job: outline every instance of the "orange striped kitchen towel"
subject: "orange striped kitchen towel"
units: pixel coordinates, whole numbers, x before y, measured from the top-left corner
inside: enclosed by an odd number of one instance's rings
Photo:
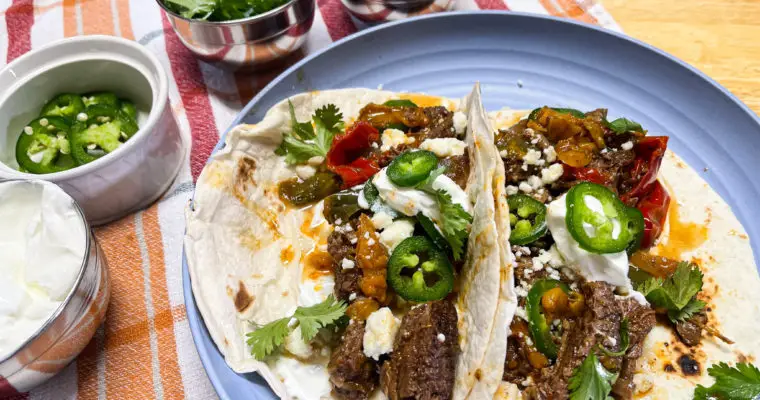
[[[53,379],[30,392],[17,395],[18,399],[208,399],[217,397],[204,371],[192,340],[183,300],[181,270],[182,238],[184,227],[184,208],[192,193],[194,182],[220,135],[246,103],[280,71],[253,76],[223,71],[196,60],[183,46],[172,30],[166,17],[154,0],[0,0],[0,67],[34,48],[69,36],[96,34],[116,35],[138,41],[157,55],[170,75],[170,99],[187,144],[191,149],[176,182],[162,200],[145,210],[96,230],[96,235],[107,256],[112,280],[112,297],[106,320],[79,358]],[[601,5],[587,0],[456,0],[456,10],[496,9],[529,12],[567,17],[617,30],[618,26]],[[358,30],[338,0],[316,0],[318,6],[314,22],[304,53],[314,52]]]

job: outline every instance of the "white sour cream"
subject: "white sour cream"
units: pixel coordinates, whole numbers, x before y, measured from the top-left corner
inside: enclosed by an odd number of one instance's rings
[[[440,226],[441,219],[436,199],[430,194],[412,187],[406,188],[396,186],[391,182],[386,173],[386,168],[384,168],[373,177],[373,183],[377,188],[382,201],[396,211],[407,216],[415,216],[420,212],[427,217]],[[469,201],[467,194],[451,179],[444,175],[440,175],[433,181],[432,188],[436,190],[443,190],[451,196],[453,203],[461,205],[466,212],[472,214],[472,206]]]
[[[567,227],[565,219],[567,212],[566,195],[562,195],[547,206],[547,224],[559,252],[569,266],[588,281],[600,281],[607,282],[643,304],[648,304],[641,293],[634,291],[628,276],[628,257],[625,251],[616,253],[602,254],[591,253],[581,248],[579,244],[572,236]],[[598,201],[595,197],[591,200],[584,198],[587,206],[594,211],[603,211],[600,203],[596,205],[592,200]]]
[[[86,235],[85,225],[71,198],[54,184],[39,182],[19,182],[0,183],[0,266],[0,327],[0,360],[12,353],[42,326],[66,298],[75,282],[85,257]]]
[[[330,394],[331,390],[328,371],[325,365],[317,364],[304,363],[290,357],[280,356],[274,362],[274,370],[280,378],[288,394],[291,399],[306,400],[319,400],[332,398]]]

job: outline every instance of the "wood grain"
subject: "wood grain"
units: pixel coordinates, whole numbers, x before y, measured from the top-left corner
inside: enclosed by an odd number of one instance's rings
[[[760,0],[605,0],[601,2],[627,34],[669,52],[701,70],[727,88],[757,113],[760,111],[760,35]]]

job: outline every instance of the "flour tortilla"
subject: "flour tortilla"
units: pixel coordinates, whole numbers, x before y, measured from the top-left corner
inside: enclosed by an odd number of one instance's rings
[[[273,153],[282,140],[282,132],[290,129],[287,100],[274,105],[259,124],[238,126],[227,135],[225,147],[214,155],[199,177],[192,205],[188,208],[185,247],[194,296],[212,338],[232,369],[239,373],[256,372],[262,375],[277,395],[285,399],[317,389],[310,385],[327,385],[326,358],[308,365],[314,381],[286,384],[288,370],[305,363],[289,356],[278,357],[276,361],[265,363],[254,360],[245,342],[246,334],[254,329],[250,321],[262,324],[290,315],[297,306],[313,303],[315,294],[325,296],[332,291],[331,278],[316,282],[302,279],[304,256],[313,249],[325,245],[331,228],[322,215],[322,203],[299,210],[287,209],[278,197],[277,182],[296,176],[293,168]],[[509,226],[504,201],[504,175],[498,164],[491,131],[468,129],[466,140],[471,160],[471,171],[467,191],[474,204],[474,221],[457,304],[461,342],[455,386],[456,398],[482,398],[478,393],[495,393],[500,380],[506,342],[506,327],[516,305],[502,289],[511,277],[511,255],[504,239],[508,238]],[[380,103],[400,96],[393,92],[363,89],[346,89],[299,94],[290,98],[299,121],[308,120],[316,108],[333,103],[342,111],[346,123],[355,119],[363,106],[371,102]],[[482,113],[479,88],[462,101],[442,99],[442,105],[465,112],[471,121],[474,112]],[[488,348],[489,343],[500,338],[504,348]]]
[[[672,203],[664,233],[659,241],[658,249],[671,248],[678,239],[670,233],[671,221],[681,221],[707,227],[707,239],[696,248],[682,253],[680,259],[697,261],[704,275],[705,284],[700,298],[708,303],[710,324],[736,343],[728,345],[715,338],[704,336],[699,347],[689,348],[680,342],[673,329],[658,324],[650,333],[644,343],[644,353],[639,360],[634,380],[637,387],[636,398],[659,399],[692,399],[696,384],[711,385],[713,380],[707,373],[707,367],[720,362],[756,362],[760,356],[760,338],[757,327],[760,322],[760,282],[749,238],[731,209],[705,181],[699,173],[690,167],[672,151],[668,150],[662,164],[659,177],[669,190]],[[507,109],[489,113],[494,129],[506,129],[528,115],[529,111]],[[684,374],[678,360],[683,354],[688,354],[699,363],[699,373],[689,376]],[[499,389],[497,398],[521,398],[516,386],[505,382]],[[665,372],[666,365],[672,366],[676,372]]]

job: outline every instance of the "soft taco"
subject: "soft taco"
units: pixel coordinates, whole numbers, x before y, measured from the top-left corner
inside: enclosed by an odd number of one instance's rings
[[[667,148],[668,137],[648,135],[639,123],[623,118],[609,120],[605,109],[584,112],[572,109],[543,107],[530,111],[502,110],[489,114],[496,145],[504,164],[511,228],[510,241],[515,258],[513,291],[519,303],[510,327],[499,398],[566,399],[644,398],[663,399],[746,399],[760,397],[760,371],[749,363],[760,357],[760,283],[748,237],[726,203],[691,168]]]
[[[259,372],[281,399],[364,399],[371,398],[408,399],[493,398],[501,381],[508,326],[516,306],[511,284],[513,258],[508,245],[509,225],[505,199],[504,173],[487,127],[477,88],[462,101],[365,89],[347,89],[298,94],[275,105],[258,124],[237,126],[228,133],[223,149],[214,154],[198,179],[194,200],[188,209],[185,247],[195,300],[213,339],[229,365],[237,372]]]

